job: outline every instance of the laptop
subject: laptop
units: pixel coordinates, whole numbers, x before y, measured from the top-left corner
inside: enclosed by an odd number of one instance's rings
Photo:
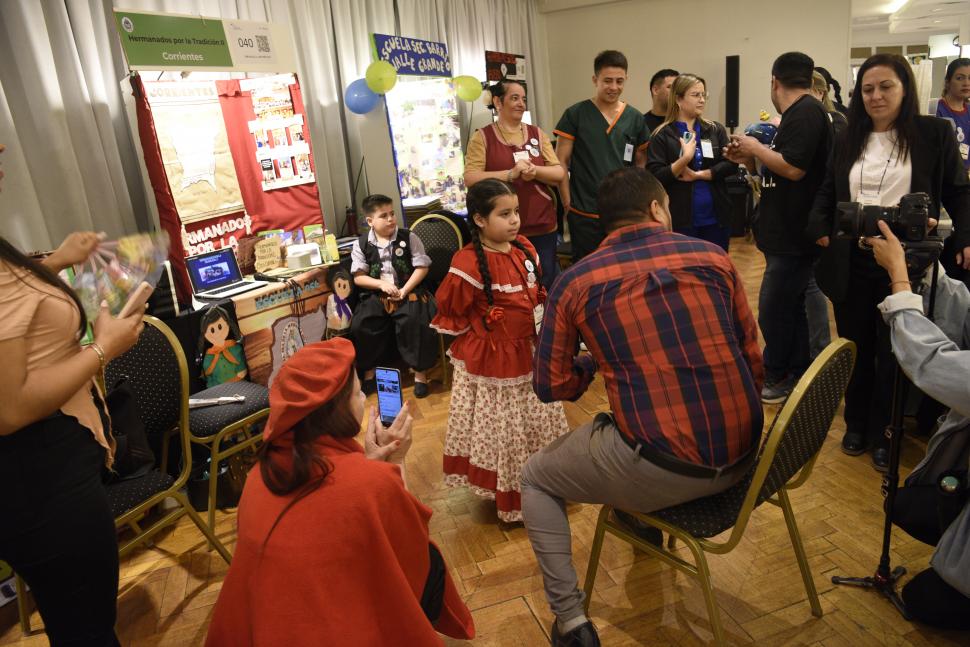
[[[186,266],[193,289],[194,296],[198,299],[220,299],[268,285],[266,281],[249,281],[243,280],[234,252],[230,247],[189,257],[185,259]]]

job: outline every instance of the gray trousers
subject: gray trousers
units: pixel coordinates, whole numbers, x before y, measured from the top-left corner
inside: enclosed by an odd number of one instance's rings
[[[722,491],[740,481],[747,470],[735,468],[715,478],[698,478],[679,475],[651,463],[624,442],[610,417],[601,414],[588,423],[560,437],[530,458],[524,466],[521,481],[522,512],[528,535],[543,575],[545,592],[552,611],[563,623],[584,614],[585,593],[579,588],[577,575],[572,564],[570,529],[564,501],[592,504],[607,504],[628,511],[650,512]]]

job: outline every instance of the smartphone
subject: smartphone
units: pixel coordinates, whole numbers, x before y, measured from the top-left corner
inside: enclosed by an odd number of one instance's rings
[[[144,310],[144,306],[154,289],[151,285],[146,282],[142,282],[130,296],[120,312],[117,318],[125,318],[137,312]]]
[[[381,422],[385,426],[390,426],[394,421],[403,406],[400,371],[396,369],[377,367],[376,372],[376,381],[378,400],[378,410]]]
[[[690,131],[685,131],[682,136],[684,141],[684,142],[689,143],[693,138],[694,133]]]

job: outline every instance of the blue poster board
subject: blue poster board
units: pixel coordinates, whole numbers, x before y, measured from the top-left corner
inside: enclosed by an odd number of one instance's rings
[[[400,75],[452,77],[452,69],[447,47],[444,43],[435,42],[412,38],[373,33],[372,41],[374,48],[375,59],[387,61],[392,64]]]

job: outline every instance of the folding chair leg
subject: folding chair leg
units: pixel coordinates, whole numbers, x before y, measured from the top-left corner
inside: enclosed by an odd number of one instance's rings
[[[605,536],[606,524],[607,518],[611,510],[611,506],[603,505],[601,509],[598,519],[595,531],[585,579],[584,588],[585,595],[584,606],[585,613],[588,615],[595,580],[598,568],[599,560]]]
[[[685,541],[694,556],[697,572],[696,576],[703,591],[714,638],[716,645],[727,645],[721,621],[720,614],[711,580],[711,576],[707,560],[703,549],[694,541]]]
[[[27,636],[31,634],[30,614],[27,607],[26,592],[26,588],[23,580],[20,575],[15,573],[15,585],[17,597],[17,604],[20,624],[23,635]]]
[[[214,533],[214,528],[207,526],[199,514],[192,506],[184,494],[178,491],[172,495],[185,510],[188,515],[208,540],[209,546],[215,548],[227,563],[231,563],[231,555],[226,548]]]
[[[820,618],[823,614],[818,597],[817,592],[794,515],[786,490],[783,488],[778,491],[778,497],[788,529],[791,541],[806,590],[813,616]]]
[[[209,472],[208,495],[208,507],[207,511],[209,528],[214,531],[215,525],[215,512],[217,497],[217,489],[219,474],[219,466],[216,457],[216,446],[214,443],[212,447]],[[214,547],[210,542],[209,551]]]

